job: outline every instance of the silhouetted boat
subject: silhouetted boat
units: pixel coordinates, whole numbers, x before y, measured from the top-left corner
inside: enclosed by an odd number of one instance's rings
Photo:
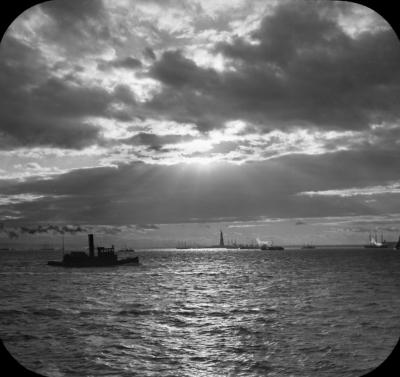
[[[115,266],[129,264],[138,264],[139,260],[138,256],[129,258],[119,259],[117,255],[114,250],[114,245],[110,248],[101,247],[97,247],[97,256],[95,256],[94,251],[94,245],[93,234],[88,234],[89,246],[89,255],[82,251],[73,251],[67,254],[63,255],[63,261],[48,261],[48,265],[52,266],[71,267],[100,267]]]
[[[302,246],[301,249],[314,249],[317,247],[314,245],[310,244],[306,244]]]

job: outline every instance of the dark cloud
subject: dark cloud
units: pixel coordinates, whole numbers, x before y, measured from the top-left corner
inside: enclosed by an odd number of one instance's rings
[[[6,226],[2,223],[0,223],[0,234],[4,234],[12,240],[24,235],[52,235],[63,234],[76,235],[82,233],[93,233],[111,235],[117,235],[124,231],[131,231],[138,230],[142,231],[159,229],[158,225],[151,224],[129,225],[123,226],[101,225],[60,225],[50,224],[44,225],[22,226]]]
[[[86,121],[85,117],[111,117],[125,121],[131,119],[129,113],[120,109],[116,110],[112,105],[119,102],[130,104],[135,103],[135,97],[131,90],[124,85],[117,85],[113,93],[97,85],[93,82],[82,82],[78,74],[85,69],[79,64],[71,64],[71,61],[77,61],[81,58],[102,51],[103,47],[108,48],[107,43],[109,39],[106,32],[108,17],[101,1],[73,1],[50,1],[28,10],[21,19],[26,19],[39,9],[52,20],[38,25],[37,34],[43,42],[29,45],[11,32],[5,35],[1,44],[0,79],[0,89],[2,93],[0,101],[0,114],[2,121],[0,128],[1,141],[0,148],[7,149],[23,146],[43,146],[79,149],[103,141],[100,127]],[[140,66],[141,62],[128,56],[113,63],[117,66],[131,68]],[[42,46],[52,46],[57,50],[57,60],[50,65],[48,60],[42,52]]]
[[[176,223],[190,221],[195,218],[199,221],[210,221],[217,218],[254,219],[262,216],[296,218],[392,213],[400,212],[398,194],[374,196],[375,203],[366,202],[365,197],[332,197],[320,196],[308,197],[297,194],[304,191],[342,189],[386,184],[394,179],[393,169],[400,156],[392,151],[370,153],[352,151],[332,154],[323,158],[312,156],[288,156],[262,163],[250,163],[238,166],[227,164],[216,166],[205,175],[200,176],[197,170],[185,165],[161,166],[136,163],[115,168],[101,168],[76,170],[51,179],[9,183],[2,188],[3,195],[30,194],[44,196],[39,200],[3,206],[5,210],[19,211],[23,217],[17,221],[61,222],[123,225],[132,224]]]
[[[189,141],[193,139],[193,137],[186,135],[159,135],[148,133],[142,132],[130,138],[120,141],[125,144],[136,145],[142,145],[146,146],[150,149],[159,150],[164,147],[165,144],[174,144],[182,142]]]
[[[44,234],[71,234],[73,235],[79,233],[84,233],[88,231],[87,229],[81,226],[67,225],[62,226],[52,225],[38,225],[29,227],[27,226],[21,226],[13,228],[5,227],[4,224],[1,224],[0,233],[6,234],[10,239],[14,239],[19,237],[20,235],[29,234],[27,235]]]
[[[285,71],[290,66],[297,63],[298,57],[303,54],[317,55],[323,53],[333,45],[346,43],[347,39],[342,31],[334,21],[320,15],[320,8],[324,8],[326,4],[314,2],[310,3],[306,7],[302,4],[294,2],[279,6],[273,14],[264,18],[258,30],[252,33],[252,40],[259,42],[255,45],[241,38],[237,38],[231,43],[221,43],[218,48],[228,56],[239,59],[246,64],[260,64]]]
[[[105,115],[107,106],[111,99],[104,91],[94,88],[78,88],[56,79],[52,79],[33,89],[27,89],[22,86],[17,86],[15,82],[5,83],[2,89],[5,96],[0,101],[0,112],[2,119],[0,131],[9,141],[10,147],[19,146],[54,146],[68,148],[81,148],[96,142],[100,135],[100,130],[96,126],[89,124],[82,120],[82,116],[93,115]]]
[[[39,5],[41,11],[51,18],[52,22],[43,24],[40,30],[41,35],[46,39],[47,43],[51,43],[63,50],[63,52],[68,58],[95,54],[107,47],[107,44],[114,40],[108,27],[109,19],[102,1],[92,0],[50,0]]]
[[[251,42],[239,37],[232,41],[218,44],[214,49],[232,60],[234,70],[218,73],[211,69],[202,68],[194,61],[184,57],[179,51],[166,51],[153,66],[149,74],[166,85],[163,91],[148,105],[176,120],[190,120],[196,123],[200,129],[221,126],[222,121],[234,119],[244,119],[260,124],[267,129],[291,126],[316,127],[327,129],[365,129],[372,123],[385,121],[392,122],[400,118],[399,97],[400,66],[396,63],[400,60],[400,44],[393,30],[383,30],[372,33],[365,32],[355,38],[348,36],[334,19],[326,18],[331,5],[327,2],[313,2],[306,7],[302,4],[292,3],[279,6],[273,14],[265,17],[258,30],[253,33]]]
[[[87,229],[84,228],[80,226],[66,225],[61,227],[56,225],[37,225],[39,226],[31,227],[27,227],[23,226],[19,228],[20,233],[23,234],[25,233],[30,234],[34,234],[49,233],[49,232],[62,234],[66,233],[73,234],[87,232]]]
[[[108,104],[111,102],[111,98],[105,90],[98,87],[78,87],[72,84],[67,81],[51,78],[40,86],[34,89],[29,93],[32,98],[32,103],[28,103],[27,106],[34,107],[37,112],[46,110],[47,113],[59,117],[77,117],[93,115],[105,115]]]
[[[93,124],[89,124],[84,118],[89,116],[100,117],[114,117],[125,120],[131,119],[130,115],[120,110],[113,110],[111,104],[120,102],[132,105],[135,101],[135,96],[129,87],[123,84],[117,85],[113,92],[108,92],[103,87],[83,85],[74,79],[49,77],[45,67],[40,57],[34,49],[9,36],[2,45],[2,59],[0,63],[0,87],[3,94],[0,100],[0,114],[2,121],[0,128],[0,133],[3,137],[1,148],[7,149],[19,146],[48,146],[68,148],[82,148],[102,141],[101,129]]]
[[[144,51],[143,52],[144,56],[149,59],[154,60],[156,59],[156,56],[154,52],[150,47],[146,47]]]
[[[193,88],[203,88],[213,84],[212,81],[218,78],[217,74],[212,69],[201,69],[192,60],[185,58],[179,50],[174,51],[168,51],[164,53],[159,61],[155,62],[150,71],[151,75],[166,84],[175,87],[189,86]]]
[[[40,5],[41,9],[50,16],[60,25],[60,28],[66,29],[71,27],[71,23],[85,22],[89,19],[94,18],[98,19],[104,12],[103,2],[95,0],[70,0],[66,2],[62,0],[52,0],[51,2],[47,2]]]
[[[119,101],[126,104],[133,104],[136,102],[134,93],[133,92],[129,86],[124,84],[119,84],[114,88],[113,97],[114,95],[114,100]]]

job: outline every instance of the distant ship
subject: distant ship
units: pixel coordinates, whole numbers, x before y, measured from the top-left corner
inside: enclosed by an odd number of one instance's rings
[[[395,246],[394,245],[394,249],[399,250],[400,250],[400,235],[399,238]]]
[[[122,265],[129,264],[138,264],[139,260],[138,256],[122,259],[118,259],[118,257],[114,250],[114,245],[110,248],[101,247],[97,247],[97,256],[95,256],[94,249],[94,241],[93,234],[88,234],[89,248],[89,256],[86,252],[80,251],[73,251],[67,254],[63,255],[63,261],[48,261],[48,265],[52,266],[73,267],[102,267]]]
[[[251,242],[246,244],[241,244],[239,245],[239,249],[259,249],[260,247],[258,242],[254,241]]]
[[[261,245],[260,249],[263,250],[284,250],[284,247],[276,245],[273,245],[272,241],[270,245],[266,244]]]
[[[376,232],[374,238],[370,232],[369,237],[369,243],[365,245],[364,244],[364,248],[388,248],[389,246],[389,245],[383,238],[383,234],[381,234],[381,242],[378,242],[377,239],[378,238]]]
[[[176,249],[190,249],[194,247],[189,245],[185,242],[183,242],[179,243],[176,247]]]
[[[239,249],[258,249],[259,247],[259,245],[255,244],[241,244],[240,246],[239,244]]]
[[[132,248],[125,247],[125,248],[118,250],[118,252],[134,252],[136,251]]]
[[[315,245],[309,244],[305,244],[300,248],[303,249],[315,249],[316,247]]]

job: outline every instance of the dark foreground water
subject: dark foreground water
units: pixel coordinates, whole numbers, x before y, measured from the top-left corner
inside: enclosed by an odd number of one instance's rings
[[[278,376],[313,377],[360,376],[372,370],[389,355],[400,335],[400,252],[392,250],[372,250],[360,248],[270,251],[228,250],[167,250],[139,252],[142,265],[104,268],[66,269],[47,266],[46,260],[62,258],[57,252],[0,252],[0,337],[14,357],[29,369],[48,376]]]

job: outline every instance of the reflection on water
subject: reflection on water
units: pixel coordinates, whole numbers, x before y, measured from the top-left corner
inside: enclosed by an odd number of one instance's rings
[[[13,356],[29,369],[48,376],[237,376],[360,376],[374,368],[390,354],[400,334],[400,254],[394,250],[332,249],[270,251],[232,250],[156,250],[139,252],[142,265],[107,268],[65,269],[46,266],[46,260],[55,259],[54,252],[1,252],[0,283],[1,287],[0,336]]]

